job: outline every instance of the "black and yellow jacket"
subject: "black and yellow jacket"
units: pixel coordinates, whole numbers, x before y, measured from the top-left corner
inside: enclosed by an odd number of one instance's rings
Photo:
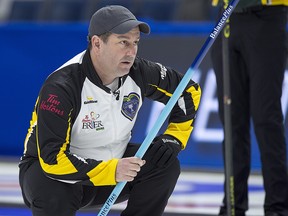
[[[283,5],[288,6],[288,0],[240,0],[236,8],[235,7],[235,12],[241,11],[242,9],[252,7],[261,5],[270,6]],[[224,1],[222,0],[212,0],[212,5],[215,6],[216,6],[222,3]],[[225,1],[229,2],[229,0],[223,0]]]
[[[44,173],[49,177],[60,181],[98,186],[105,185],[116,185],[115,172],[118,159],[122,157],[131,137],[131,133],[141,106],[145,97],[166,104],[179,83],[183,75],[163,65],[137,57],[128,75],[118,79],[118,88],[113,91],[102,83],[93,66],[88,50],[77,55],[49,76],[42,87],[37,100],[24,145],[24,154],[21,159],[20,165],[33,160],[39,160]],[[181,143],[184,150],[193,128],[193,123],[200,100],[201,90],[197,83],[190,81],[182,95],[173,109],[168,121],[168,127],[165,133],[177,138]]]

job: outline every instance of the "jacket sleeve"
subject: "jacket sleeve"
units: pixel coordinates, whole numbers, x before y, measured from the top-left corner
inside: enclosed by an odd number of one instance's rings
[[[196,113],[200,102],[201,94],[201,89],[198,83],[193,82],[195,81],[190,80],[187,86],[180,97],[172,110],[168,120],[168,126],[164,134],[168,134],[178,139],[182,144],[182,149],[185,148],[193,128],[194,121],[196,117]],[[158,63],[154,63],[143,59],[139,61],[141,61],[141,69],[144,79],[143,83],[146,83],[145,92],[146,96],[151,99],[166,104],[169,100],[182,79],[183,75],[176,71],[168,67],[166,67]]]
[[[116,185],[115,176],[118,159],[112,159],[108,161],[98,161],[90,159],[85,159],[70,153],[69,147],[71,136],[71,130],[76,113],[77,105],[74,100],[76,92],[74,92],[62,83],[48,83],[43,86],[38,98],[35,108],[35,116],[37,124],[35,129],[36,137],[36,143],[39,161],[44,172],[48,177],[70,183],[79,183],[81,184],[98,186],[105,185]]]

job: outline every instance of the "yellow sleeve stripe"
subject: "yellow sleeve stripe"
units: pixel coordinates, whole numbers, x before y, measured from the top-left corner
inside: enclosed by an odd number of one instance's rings
[[[261,0],[261,3],[264,5],[283,5],[288,6],[288,0]]]
[[[193,129],[193,127],[191,126],[193,122],[193,120],[190,120],[185,122],[179,123],[170,123],[167,128],[164,134],[167,134],[177,138],[182,144],[182,149],[185,149],[189,138],[191,133]]]
[[[102,162],[89,172],[86,174],[89,176],[90,180],[93,184],[95,186],[112,185],[116,185],[115,174],[116,176],[116,168],[118,161],[118,159],[111,159],[111,160],[104,162]]]
[[[212,0],[212,6],[217,6],[219,1],[220,0]]]
[[[194,120],[192,119],[190,120],[185,122],[177,123],[172,123],[174,122],[169,123],[169,124],[164,134],[168,134],[173,136],[177,138],[182,144],[182,149],[185,149],[188,141],[193,129],[192,125]],[[193,100],[193,103],[195,107],[195,111],[197,111],[200,103],[201,95],[201,90],[200,86],[196,86],[198,87],[197,90],[195,86],[192,86],[185,91],[190,92],[191,92],[191,96]]]
[[[262,5],[283,5],[288,6],[288,0],[261,0]],[[217,6],[219,2],[219,0],[212,0],[212,6]]]
[[[42,168],[46,173],[58,175],[65,175],[75,173],[78,171],[68,158],[66,154],[64,153],[67,149],[67,147],[69,143],[70,138],[71,122],[71,116],[72,109],[69,115],[70,116],[68,120],[68,128],[67,130],[65,142],[61,148],[57,156],[57,164],[53,165],[48,164],[44,162],[44,161],[41,157],[40,149],[39,147],[38,130],[37,133],[37,146],[39,158],[40,163]]]
[[[159,88],[158,86],[151,84],[150,85],[154,87],[159,91],[165,94],[166,96],[171,97],[172,95],[172,94],[163,89]]]
[[[192,97],[195,108],[195,111],[197,111],[200,103],[202,91],[201,92],[201,88],[199,85],[197,90],[195,86],[192,86],[187,90],[186,91],[191,93],[191,97]]]

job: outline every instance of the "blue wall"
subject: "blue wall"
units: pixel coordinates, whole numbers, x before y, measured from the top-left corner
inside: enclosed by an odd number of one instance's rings
[[[1,102],[0,111],[1,119],[0,132],[1,136],[0,145],[0,156],[21,156],[23,149],[23,143],[28,128],[32,110],[39,90],[46,77],[66,61],[86,48],[87,44],[86,39],[88,23],[70,24],[39,24],[11,23],[9,24],[0,24],[0,42],[1,56],[0,60],[1,80]],[[203,95],[195,128],[187,147],[180,155],[181,164],[185,167],[194,168],[222,169],[221,135],[222,131],[217,112],[216,86],[210,60],[209,52],[201,64],[199,72],[194,75],[193,79],[200,82],[203,91]],[[179,24],[155,23],[151,22],[152,32],[151,36],[143,36],[140,44],[139,55],[172,67],[184,73],[198,53],[208,34],[213,27],[213,23]],[[149,127],[157,117],[157,110],[160,106],[147,100],[143,107],[135,128],[132,141],[141,143],[144,139]],[[260,167],[259,154],[254,135],[253,134],[252,159],[252,168],[258,170]],[[287,104],[283,98],[283,113],[287,115]],[[284,88],[288,93],[288,76],[286,71],[286,84]],[[288,123],[286,119],[286,134],[288,135],[287,127]]]

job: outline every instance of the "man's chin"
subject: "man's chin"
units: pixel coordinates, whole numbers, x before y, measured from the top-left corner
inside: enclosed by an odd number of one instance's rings
[[[129,67],[125,67],[124,69],[124,67],[119,70],[119,72],[123,75],[125,75],[129,73],[131,68],[131,66]]]

